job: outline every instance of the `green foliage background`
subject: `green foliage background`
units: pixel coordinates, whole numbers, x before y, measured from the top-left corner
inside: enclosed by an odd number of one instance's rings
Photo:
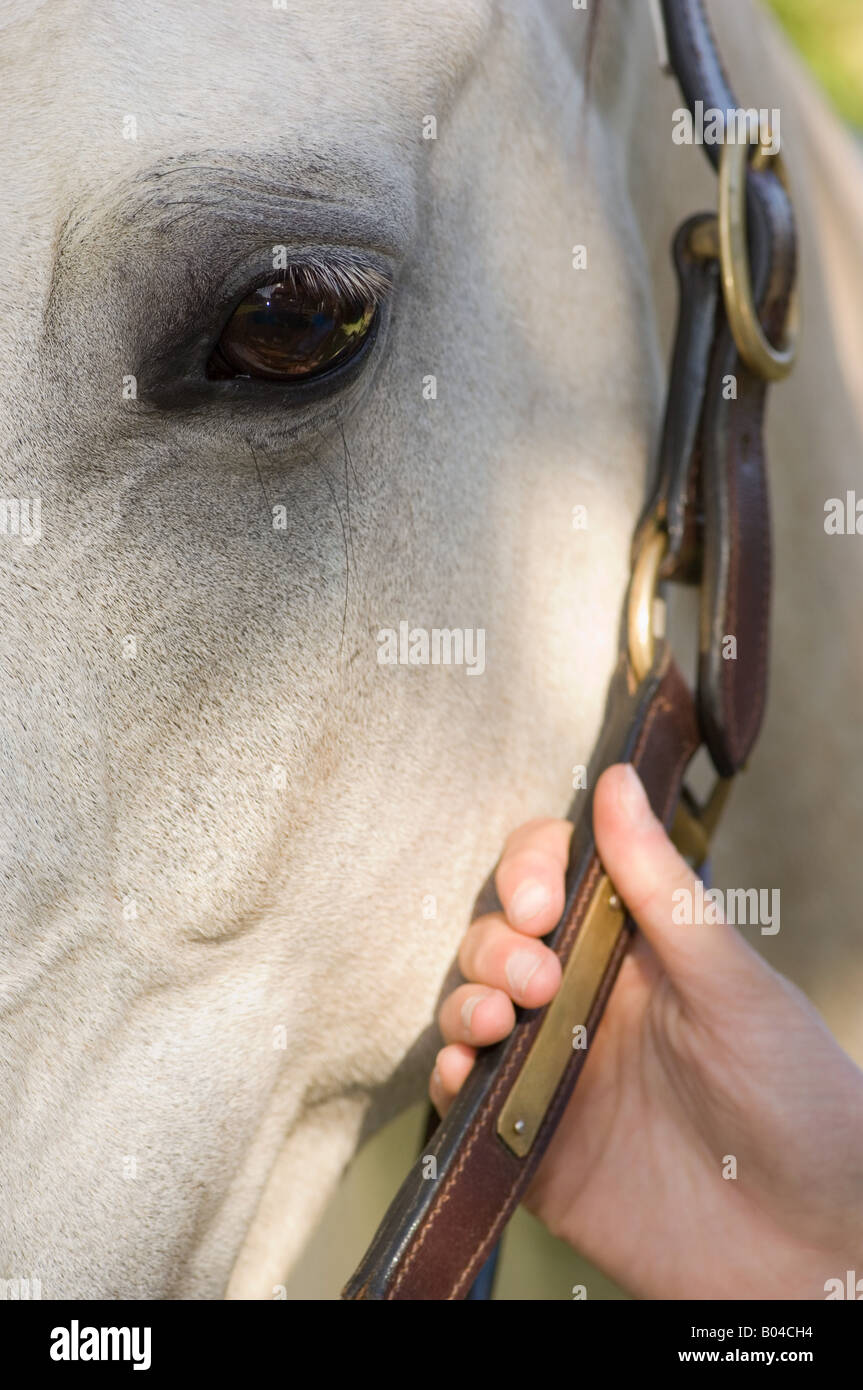
[[[801,51],[837,108],[846,120],[863,129],[863,0],[769,0],[770,5],[791,38]]]

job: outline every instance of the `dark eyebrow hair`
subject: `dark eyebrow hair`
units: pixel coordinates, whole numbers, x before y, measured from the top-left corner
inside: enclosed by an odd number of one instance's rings
[[[289,155],[251,150],[202,150],[167,156],[153,165],[133,171],[80,200],[67,214],[59,238],[59,254],[68,254],[99,225],[111,224],[117,232],[130,228],[157,233],[167,231],[185,219],[204,213],[214,222],[240,223],[246,232],[257,223],[268,228],[276,222],[296,220],[299,225],[328,208],[334,227],[343,224],[348,237],[354,223],[361,223],[365,233],[374,224],[384,244],[400,243],[409,235],[413,219],[413,190],[404,179],[343,151],[317,147],[313,150],[299,148]]]
[[[133,285],[150,273],[152,288],[138,288],[144,302],[152,301],[163,318],[180,309],[184,294],[195,303],[215,294],[225,274],[255,258],[255,276],[262,269],[261,256],[284,244],[299,250],[354,248],[390,262],[399,262],[413,236],[416,216],[415,188],[410,173],[397,161],[359,157],[350,149],[294,143],[289,151],[252,149],[203,149],[170,155],[148,165],[126,170],[81,194],[59,226],[45,305],[45,326],[54,325],[66,299],[83,294],[93,265],[100,266],[102,291],[116,293],[118,321],[132,302]]]
[[[249,237],[257,227],[266,236],[279,227],[313,235],[324,214],[336,240],[356,238],[379,245],[384,253],[398,253],[413,234],[415,212],[413,184],[398,165],[361,160],[347,150],[298,146],[289,153],[244,149],[195,150],[165,157],[153,164],[127,172],[84,195],[69,210],[58,233],[56,262],[62,266],[90,238],[126,239],[130,233],[159,236],[169,234],[185,222],[203,219]]]

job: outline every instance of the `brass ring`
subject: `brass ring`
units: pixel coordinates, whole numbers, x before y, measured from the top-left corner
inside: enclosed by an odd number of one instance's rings
[[[655,651],[654,606],[657,595],[660,569],[668,547],[668,534],[657,525],[641,547],[633,568],[630,586],[627,615],[628,648],[630,663],[637,681],[641,682],[653,667]]]
[[[796,292],[792,294],[784,345],[776,348],[768,339],[761,326],[753,299],[747,237],[746,200],[746,181],[751,145],[726,140],[721,151],[719,178],[719,247],[723,294],[727,316],[738,352],[748,367],[766,380],[779,381],[790,373],[796,356],[798,323]],[[778,153],[773,154],[761,139],[752,164],[763,169],[770,161],[784,188],[788,191],[788,181],[783,161]]]

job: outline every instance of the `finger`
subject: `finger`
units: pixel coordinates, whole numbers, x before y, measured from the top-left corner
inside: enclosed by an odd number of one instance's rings
[[[432,1103],[443,1118],[473,1067],[476,1055],[475,1049],[462,1044],[452,1044],[445,1047],[438,1053],[430,1081],[429,1094]]]
[[[486,1046],[499,1041],[508,1035],[515,1023],[515,1012],[510,997],[502,991],[475,984],[466,984],[457,989],[444,1001],[439,1014],[439,1026],[446,1043],[463,1042],[478,1046]]]
[[[558,923],[564,907],[564,878],[573,826],[569,821],[550,819],[533,820],[518,828],[508,839],[495,874],[496,889],[508,922],[523,933],[534,936],[544,936]]]
[[[560,982],[561,971],[558,959],[552,951],[541,942],[527,938],[507,925],[500,912],[478,919],[468,928],[459,951],[459,966],[464,976],[492,989],[505,991],[516,1003],[529,1008],[537,1008],[549,1002],[556,992]]]
[[[708,977],[714,989],[717,974],[749,968],[750,947],[726,923],[696,924],[684,922],[686,903],[694,903],[697,877],[669,839],[664,828],[652,812],[644,789],[631,763],[608,768],[597,783],[594,805],[594,825],[599,853],[607,873],[668,973],[680,984],[693,984]]]

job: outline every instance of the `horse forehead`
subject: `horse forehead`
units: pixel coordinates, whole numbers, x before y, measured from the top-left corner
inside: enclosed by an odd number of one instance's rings
[[[77,124],[78,111],[87,110],[91,118],[77,129],[78,138],[101,126],[99,102],[106,102],[106,112],[139,108],[141,116],[151,115],[155,129],[167,122],[211,123],[224,116],[240,125],[266,117],[277,135],[279,116],[304,108],[307,119],[321,119],[338,110],[347,118],[373,106],[380,121],[407,101],[412,105],[430,99],[458,79],[479,48],[487,30],[494,0],[398,0],[276,0],[214,8],[207,0],[191,0],[178,7],[173,0],[158,0],[142,8],[128,0],[90,5],[83,20],[76,0],[50,7],[22,5],[3,29],[4,87],[0,107],[13,111],[15,88],[27,94],[28,119],[39,115],[38,93],[61,124]],[[194,106],[183,105],[186,97],[194,95]]]

